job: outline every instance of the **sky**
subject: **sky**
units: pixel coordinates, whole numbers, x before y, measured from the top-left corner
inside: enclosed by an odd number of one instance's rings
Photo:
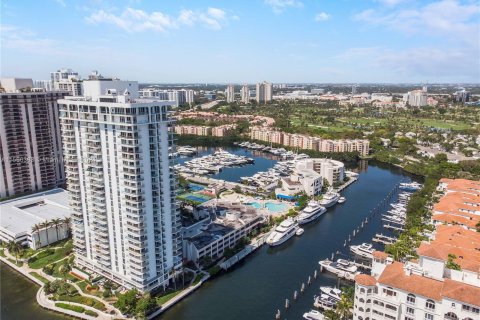
[[[1,77],[24,77],[36,80],[49,79],[51,72],[61,68],[72,68],[85,77],[94,69],[105,75],[147,83],[253,83],[266,80],[276,83],[446,83],[480,82],[480,1],[476,0],[196,0],[189,1],[175,0],[1,0]]]

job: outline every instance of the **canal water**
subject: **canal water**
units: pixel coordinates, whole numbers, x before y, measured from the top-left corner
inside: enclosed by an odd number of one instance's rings
[[[348,248],[343,247],[344,242],[377,205],[402,180],[411,179],[398,168],[373,162],[368,164],[364,161],[358,165],[359,179],[341,193],[348,199],[345,203],[331,208],[317,221],[304,226],[305,231],[302,236],[293,238],[281,246],[274,248],[264,246],[226,273],[204,284],[201,288],[159,317],[166,320],[200,320],[273,319],[278,308],[282,311],[282,319],[300,319],[303,313],[313,308],[313,299],[320,285],[342,285],[331,275],[323,273],[303,292],[295,302],[292,298],[294,290],[300,291],[302,282],[307,282],[308,276],[312,276],[315,269],[319,269],[318,261],[330,257],[334,252],[341,251],[336,257],[348,257]],[[42,309],[36,304],[35,295],[38,287],[5,265],[1,265],[1,319],[30,319],[34,316],[36,320],[66,318]],[[236,182],[242,176],[249,176],[258,171],[266,171],[280,159],[253,151],[236,148],[227,151],[255,158],[255,165],[232,168],[227,168],[214,177]],[[380,214],[365,226],[357,236],[352,240],[351,244],[369,243],[376,232],[388,233],[381,227]],[[291,300],[291,306],[287,312],[284,307],[286,297]],[[207,149],[199,153],[209,154],[213,149]],[[178,158],[178,164],[189,158]]]
[[[313,309],[313,300],[321,285],[344,285],[331,275],[322,272],[309,287],[306,283],[309,275],[313,277],[314,270],[319,270],[318,260],[330,258],[333,252],[342,251],[337,257],[348,257],[348,246],[344,248],[344,242],[371,212],[389,193],[400,181],[411,180],[397,168],[371,162],[367,167],[363,162],[358,180],[341,193],[348,199],[344,204],[337,204],[316,221],[304,226],[305,232],[301,237],[295,237],[279,247],[271,248],[265,245],[228,272],[209,282],[161,316],[161,320],[176,320],[180,319],[197,320],[241,320],[245,319],[254,320],[273,319],[278,308],[282,311],[282,319],[301,319],[304,312]],[[381,214],[377,216],[363,228],[350,244],[359,244],[370,241],[377,232],[389,233],[381,227]],[[298,301],[293,301],[293,294],[296,289],[299,293],[303,281],[306,286],[305,293],[299,294]],[[284,306],[286,297],[291,300],[290,308],[286,312]]]
[[[0,296],[1,300],[0,305],[0,319],[5,320],[21,320],[25,319],[46,320],[58,320],[71,319],[71,318],[52,312],[46,310],[40,307],[36,301],[36,294],[39,287],[11,268],[4,263],[0,263],[0,288],[1,286]]]

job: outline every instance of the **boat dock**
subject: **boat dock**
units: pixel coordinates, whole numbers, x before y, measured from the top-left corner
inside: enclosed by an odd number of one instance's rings
[[[397,231],[399,231],[403,232],[405,229],[401,227],[397,227],[389,224],[386,224],[382,226],[386,229]]]
[[[375,242],[380,243],[386,245],[392,244],[396,242],[397,239],[394,237],[385,236],[385,235],[377,233],[373,239],[372,237],[372,241]]]
[[[335,192],[339,192],[343,190],[349,186],[353,183],[357,181],[359,179],[356,177],[351,176],[349,181],[348,181],[344,184],[339,187],[340,188],[334,189]]]

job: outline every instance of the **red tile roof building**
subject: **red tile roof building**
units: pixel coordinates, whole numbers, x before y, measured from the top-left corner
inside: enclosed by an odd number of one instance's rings
[[[437,225],[432,237],[429,241],[423,241],[417,249],[419,259],[403,263],[394,261],[385,253],[377,251],[373,252],[372,276],[364,275],[356,275],[354,314],[354,320],[392,319],[409,320],[423,319],[430,320],[476,320],[480,319],[480,233],[473,230],[469,221],[480,217],[480,185],[479,181],[442,179],[438,189],[445,193],[433,209],[443,213],[434,214],[432,219]],[[438,216],[449,224],[438,224]],[[474,212],[465,212],[470,209]]]

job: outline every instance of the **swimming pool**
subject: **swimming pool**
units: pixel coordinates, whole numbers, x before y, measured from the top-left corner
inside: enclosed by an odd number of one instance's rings
[[[252,206],[257,209],[265,208],[271,212],[273,212],[275,213],[284,211],[288,209],[288,207],[286,204],[282,203],[266,202],[265,205],[260,204],[262,203],[256,202],[249,202],[251,203],[246,203],[244,204]]]
[[[269,211],[274,212],[278,212],[285,211],[288,207],[286,204],[282,203],[277,203],[267,202],[266,201],[265,206]]]

